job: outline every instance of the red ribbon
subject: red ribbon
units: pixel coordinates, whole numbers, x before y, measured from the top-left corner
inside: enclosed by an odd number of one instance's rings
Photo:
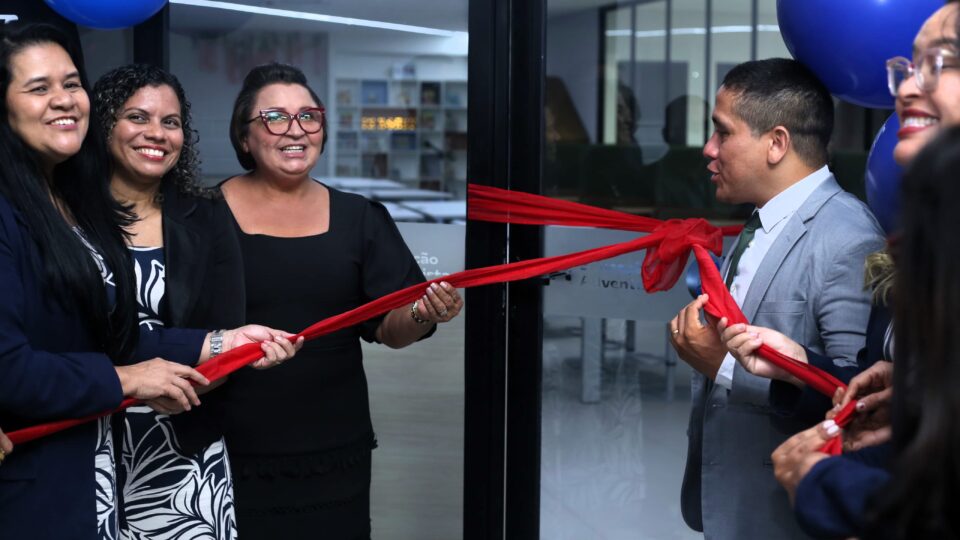
[[[479,221],[518,224],[584,226],[650,233],[643,237],[612,245],[569,254],[468,270],[402,289],[344,313],[322,320],[297,334],[308,340],[351,326],[410,303],[419,298],[428,283],[446,281],[458,289],[521,280],[584,265],[643,249],[648,250],[641,269],[644,286],[648,293],[671,289],[685,268],[689,253],[693,249],[699,265],[703,289],[710,296],[705,310],[715,317],[726,317],[732,323],[747,321],[728,292],[707,250],[720,254],[722,250],[722,235],[736,235],[742,227],[716,227],[702,219],[671,220],[665,221],[529,194],[482,186],[470,185],[469,190],[468,218]],[[842,383],[818,368],[783,355],[764,345],[759,354],[819,391],[831,396]],[[258,344],[249,344],[226,352],[196,369],[213,382],[261,358],[262,352]],[[14,444],[21,444],[124,409],[136,403],[135,399],[125,399],[117,409],[88,417],[52,422],[8,433]],[[839,426],[841,416],[848,417],[851,413],[847,410],[837,417]]]

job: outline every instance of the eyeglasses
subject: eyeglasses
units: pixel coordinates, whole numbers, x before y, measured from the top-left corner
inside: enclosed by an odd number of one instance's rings
[[[956,68],[955,62],[945,63],[945,59],[954,59],[958,56],[955,52],[941,48],[933,48],[925,51],[913,62],[904,57],[900,56],[889,59],[886,63],[888,82],[888,88],[891,94],[896,98],[900,86],[907,78],[914,77],[917,88],[924,92],[931,92],[936,89],[943,68]]]
[[[248,123],[260,119],[269,133],[276,135],[284,135],[288,133],[294,120],[295,120],[303,131],[308,134],[313,134],[318,132],[323,128],[325,109],[321,107],[305,109],[295,114],[292,114],[280,109],[273,109],[261,110],[258,116],[247,120]]]

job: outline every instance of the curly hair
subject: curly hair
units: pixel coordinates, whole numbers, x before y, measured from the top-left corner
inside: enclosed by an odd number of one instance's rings
[[[93,108],[103,127],[108,139],[118,120],[118,115],[127,101],[140,89],[149,86],[153,87],[168,86],[175,92],[180,104],[184,140],[179,159],[172,169],[165,174],[162,180],[162,185],[173,182],[180,192],[184,194],[209,198],[215,196],[216,190],[201,186],[198,182],[200,175],[200,162],[197,146],[199,138],[197,131],[192,127],[191,106],[179,81],[175,76],[158,67],[144,64],[129,64],[114,69],[103,75],[93,86]]]

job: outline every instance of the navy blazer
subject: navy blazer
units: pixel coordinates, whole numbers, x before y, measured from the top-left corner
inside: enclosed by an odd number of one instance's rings
[[[890,480],[889,467],[893,458],[892,444],[886,443],[855,452],[820,460],[799,483],[795,499],[795,515],[802,529],[814,538],[847,538],[862,535],[866,513],[874,495]]]
[[[122,390],[112,362],[96,345],[91,329],[76,306],[56,302],[57,292],[44,287],[39,248],[6,198],[0,195],[0,426],[8,432],[41,422],[93,414],[119,406]],[[98,426],[95,421],[16,447],[0,467],[0,536],[13,539],[98,539],[94,458]]]

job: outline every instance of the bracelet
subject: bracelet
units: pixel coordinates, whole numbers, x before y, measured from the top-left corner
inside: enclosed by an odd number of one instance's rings
[[[210,340],[210,353],[209,358],[211,359],[215,357],[223,352],[223,336],[224,330],[216,330],[212,332]]]
[[[417,307],[417,302],[415,301],[411,306],[410,312],[411,314],[411,318],[418,324],[429,324],[430,321],[422,318],[419,314]]]

